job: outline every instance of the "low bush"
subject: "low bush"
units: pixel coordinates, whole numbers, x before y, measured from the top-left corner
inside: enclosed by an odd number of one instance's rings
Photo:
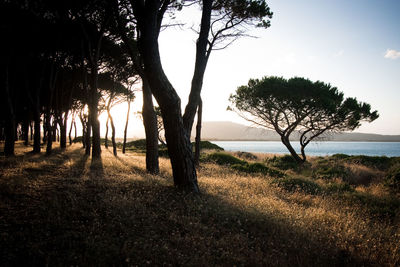
[[[278,170],[273,169],[264,165],[265,164],[259,163],[249,163],[245,164],[236,164],[232,165],[232,168],[236,170],[248,173],[260,173],[274,177],[284,177],[285,175],[284,173]]]
[[[346,183],[330,183],[326,185],[325,190],[328,194],[331,193],[340,193],[349,192],[353,192],[355,191],[353,187]]]
[[[323,162],[319,162],[313,167],[312,174],[313,178],[330,179],[337,178],[346,179],[349,174],[349,172],[345,167],[345,166],[335,163],[331,161],[326,162],[322,161]]]
[[[359,155],[355,156],[351,156],[345,159],[346,162],[352,163],[359,164],[373,168],[375,168],[381,170],[387,170],[391,165],[391,158],[384,156],[372,156]]]
[[[247,164],[247,162],[239,159],[229,154],[221,152],[216,152],[206,156],[204,159],[205,161],[209,161],[214,162],[219,165],[242,165]]]
[[[239,151],[240,152],[237,152],[234,154],[241,158],[248,160],[257,160],[257,156],[256,156],[253,154],[252,153]]]
[[[288,191],[293,192],[298,191],[314,195],[322,192],[322,190],[321,186],[314,182],[313,181],[302,178],[283,178],[285,179],[280,179],[275,181],[278,185],[280,187]]]
[[[400,164],[392,166],[389,170],[385,178],[385,186],[387,186],[393,193],[400,194]]]
[[[272,158],[268,160],[268,163],[275,167],[283,170],[294,169],[298,167],[299,165],[292,156],[288,155],[283,155],[285,156],[275,156]]]
[[[201,150],[205,149],[221,151],[225,150],[221,147],[211,142],[207,141],[201,141],[200,144],[200,148]],[[195,142],[192,142],[192,146],[194,150]]]

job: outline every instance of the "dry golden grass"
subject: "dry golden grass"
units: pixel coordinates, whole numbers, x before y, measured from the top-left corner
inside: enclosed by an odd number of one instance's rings
[[[143,155],[131,153],[114,157],[110,151],[103,148],[101,161],[93,161],[85,155],[79,145],[68,147],[66,151],[57,150],[49,157],[27,153],[27,149],[18,143],[17,157],[9,159],[0,158],[0,265],[257,265],[304,265],[308,266],[343,265],[365,265],[398,266],[400,261],[400,214],[388,217],[376,216],[367,212],[368,206],[345,195],[308,194],[300,191],[289,192],[279,187],[274,178],[258,174],[247,174],[206,162],[199,168],[198,177],[202,193],[198,195],[183,192],[173,187],[169,160],[160,157],[161,175],[152,175],[145,173],[145,159]],[[374,192],[376,197],[383,196],[377,184],[359,186],[356,193]],[[356,170],[366,171],[355,166]]]

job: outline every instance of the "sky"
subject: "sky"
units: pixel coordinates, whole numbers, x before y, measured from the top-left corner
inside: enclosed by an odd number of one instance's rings
[[[260,78],[264,76],[303,77],[314,81],[319,80],[337,87],[347,97],[355,97],[360,101],[370,103],[373,110],[378,110],[380,117],[372,123],[363,123],[357,132],[400,135],[400,114],[398,107],[400,100],[400,14],[400,0],[309,0],[305,1],[287,0],[266,0],[274,14],[271,20],[271,27],[267,29],[252,29],[249,33],[257,38],[244,37],[236,41],[226,49],[212,52],[206,70],[202,92],[203,104],[203,121],[230,121],[250,125],[234,113],[226,110],[229,103],[228,98],[239,86],[247,84],[249,78]],[[198,9],[192,8],[177,14],[176,18],[182,22],[190,22],[181,27],[173,27],[162,31],[159,38],[160,52],[165,72],[181,98],[183,111],[187,101],[194,67],[196,35],[189,28],[197,26],[194,21],[200,18]],[[117,118],[117,132],[122,132],[126,109],[126,105],[115,106],[112,112]],[[133,120],[129,128],[130,135],[141,136],[143,129],[140,120]],[[141,96],[139,92],[132,110],[141,110]],[[100,118],[104,122],[105,114]]]

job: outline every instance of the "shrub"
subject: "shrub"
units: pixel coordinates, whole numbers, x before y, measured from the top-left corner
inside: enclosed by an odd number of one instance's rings
[[[286,178],[275,181],[279,187],[291,192],[300,191],[305,193],[314,194],[312,195],[318,194],[322,191],[321,187],[316,183],[312,181],[306,179],[300,178]]]
[[[333,154],[331,157],[331,158],[336,159],[345,159],[350,157],[352,157],[346,154],[343,154],[339,153],[337,154]]]
[[[225,150],[221,147],[215,144],[208,141],[201,141],[200,143],[200,147],[201,151],[203,149],[215,150],[221,151]],[[195,142],[192,142],[192,146],[194,150]]]
[[[349,192],[353,192],[355,191],[353,187],[346,183],[330,183],[325,187],[325,191],[328,193],[340,193]]]
[[[390,168],[385,178],[385,184],[392,192],[396,193],[400,193],[400,164],[396,165],[395,165]]]
[[[318,164],[314,167],[312,175],[316,178],[329,179],[337,178],[346,179],[349,174],[349,171],[342,165],[336,164],[338,163],[331,162],[327,161],[329,162],[316,163]]]
[[[347,158],[346,157],[346,162],[349,162],[357,164],[362,164],[362,165],[383,170],[385,170],[389,168],[391,164],[391,158],[384,156],[371,156],[360,155],[356,156],[351,156]]]
[[[283,155],[285,156],[275,156],[267,161],[273,166],[283,170],[294,169],[298,167],[298,164],[292,156],[288,155]]]
[[[238,157],[243,158],[247,160],[257,160],[257,156],[256,156],[253,154],[252,153],[239,151],[239,152],[234,153],[238,156]]]
[[[236,164],[232,165],[232,168],[236,170],[248,173],[260,173],[274,177],[282,177],[286,175],[282,172],[281,171],[270,168],[261,163],[248,163],[246,164]]]
[[[206,156],[205,159],[206,161],[210,161],[214,162],[219,165],[236,165],[234,164],[242,165],[247,164],[247,162],[239,159],[229,154],[221,152],[216,152]]]

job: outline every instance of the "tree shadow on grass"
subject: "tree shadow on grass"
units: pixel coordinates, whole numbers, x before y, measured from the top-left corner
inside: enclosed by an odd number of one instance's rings
[[[308,266],[359,265],[370,265],[368,261],[356,260],[351,254],[336,247],[332,244],[316,241],[300,229],[293,228],[285,218],[274,218],[274,214],[262,214],[256,210],[249,211],[234,205],[221,197],[208,194],[197,195],[189,194],[155,180],[121,180],[104,177],[108,179],[90,179],[74,185],[59,184],[58,190],[47,193],[37,206],[29,207],[4,216],[0,229],[4,239],[1,246],[3,265],[27,264],[32,265],[98,265],[102,266],[115,265],[248,265],[304,265]]]

